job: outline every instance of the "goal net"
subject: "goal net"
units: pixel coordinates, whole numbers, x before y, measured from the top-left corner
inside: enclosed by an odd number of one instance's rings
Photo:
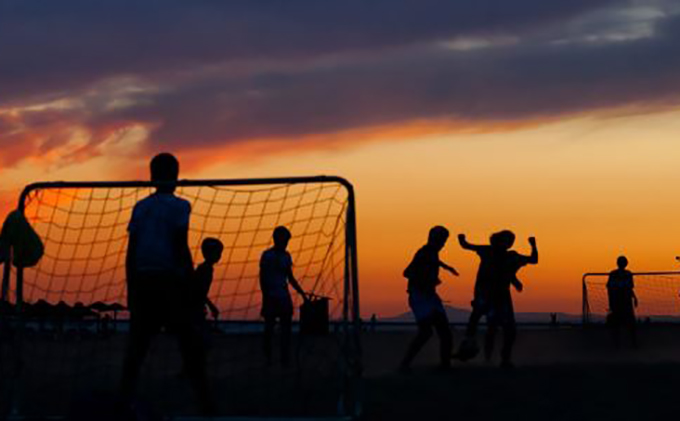
[[[205,337],[208,349],[207,371],[220,416],[331,416],[350,413],[356,408],[355,389],[360,367],[354,197],[351,185],[339,177],[312,177],[306,178],[247,180],[181,180],[175,194],[192,203],[189,242],[195,265],[203,261],[200,244],[207,237],[217,238],[225,245],[221,261],[216,264],[209,298],[220,311],[217,319],[208,318]],[[118,392],[129,327],[126,292],[125,261],[128,237],[127,228],[134,204],[155,191],[151,182],[81,182],[38,183],[25,188],[19,205],[45,244],[45,255],[36,267],[13,271],[10,290],[13,302],[2,317],[12,326],[12,349],[18,349],[20,370],[12,390],[13,410],[25,416],[52,416],[105,408]],[[328,299],[328,335],[299,334],[298,321],[301,299],[291,290],[295,308],[290,365],[283,365],[275,359],[268,364],[263,354],[259,263],[262,252],[272,246],[272,233],[276,226],[286,226],[292,235],[288,248],[293,260],[295,276],[304,290]],[[175,416],[196,414],[197,406],[183,369],[176,339],[170,334],[155,335],[141,373],[138,391],[140,405],[156,413]],[[274,342],[274,356],[278,356],[278,342]]]
[[[635,311],[638,321],[663,322],[680,322],[680,272],[641,272],[634,274],[634,291],[638,299],[638,306]],[[583,276],[583,323],[593,322],[600,323],[604,322],[609,311],[607,285],[609,273],[588,273]]]

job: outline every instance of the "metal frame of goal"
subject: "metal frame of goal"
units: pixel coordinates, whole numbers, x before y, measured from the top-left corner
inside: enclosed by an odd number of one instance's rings
[[[636,312],[638,319],[643,318],[650,321],[666,323],[680,323],[680,271],[650,271],[648,272],[634,272],[635,290],[640,303]],[[582,321],[584,325],[594,323],[604,323],[608,312],[607,295],[606,285],[609,273],[601,272],[591,272],[583,274],[582,281]],[[593,288],[597,288],[598,293],[595,298]]]
[[[334,176],[242,179],[179,180],[175,184],[181,197],[183,189],[201,188],[210,189],[252,189],[256,191],[265,187],[279,189],[305,189],[309,186],[334,186],[343,191],[343,213],[336,224],[342,228],[343,244],[338,252],[345,260],[334,269],[342,273],[341,287],[337,288],[341,292],[336,299],[336,313],[331,313],[331,335],[337,351],[338,380],[334,386],[338,395],[331,413],[284,414],[283,417],[294,417],[353,418],[359,416],[361,409],[360,394],[361,370],[360,315],[358,281],[355,192],[352,184],[343,178]],[[8,256],[3,275],[0,320],[0,370],[0,388],[5,389],[0,395],[0,401],[5,400],[5,405],[0,405],[0,416],[5,412],[20,419],[31,414],[24,414],[20,402],[30,390],[23,390],[25,383],[22,378],[23,369],[32,362],[25,356],[30,330],[24,316],[24,307],[31,307],[24,301],[26,293],[24,269],[11,267],[11,256]],[[116,189],[125,191],[134,190],[148,192],[160,184],[146,181],[106,181],[102,182],[41,182],[28,185],[21,193],[17,208],[22,213],[37,193],[56,189],[63,191],[83,189],[96,190]],[[277,418],[278,414],[226,414],[233,417],[244,416],[260,418]],[[251,327],[259,322],[252,320],[240,320],[241,324]],[[41,405],[37,400],[32,400],[31,406]],[[300,375],[296,374],[295,381],[300,382]],[[64,414],[40,414],[52,416]],[[343,303],[337,303],[338,297]]]

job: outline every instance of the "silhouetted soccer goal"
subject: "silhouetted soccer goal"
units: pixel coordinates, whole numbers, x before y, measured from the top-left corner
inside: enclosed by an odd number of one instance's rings
[[[175,194],[192,202],[189,243],[196,264],[202,261],[199,245],[205,237],[216,237],[225,244],[222,260],[217,264],[209,297],[221,311],[218,320],[210,322],[208,372],[220,415],[265,417],[292,416],[353,416],[358,410],[356,391],[360,370],[359,315],[354,194],[351,184],[338,177],[310,177],[302,178],[227,180],[181,180]],[[23,191],[19,206],[45,243],[45,255],[37,267],[13,270],[4,283],[13,304],[3,306],[6,362],[15,357],[15,365],[0,382],[2,389],[11,389],[3,408],[27,416],[57,416],[75,413],[105,411],[118,392],[128,327],[126,304],[125,263],[128,224],[134,203],[155,191],[151,182],[57,182],[32,184]],[[262,252],[272,245],[272,230],[282,224],[293,233],[288,249],[293,257],[295,275],[305,291],[329,298],[330,327],[327,335],[299,335],[295,324],[292,347],[293,363],[266,365],[261,343],[263,327],[260,318],[259,260]],[[142,372],[139,392],[141,403],[164,415],[193,415],[197,412],[193,393],[182,373],[182,364],[174,337],[160,333],[154,340]],[[300,298],[291,290],[296,309],[295,320],[299,314]]]
[[[636,312],[637,320],[655,322],[680,322],[680,272],[640,272],[634,274],[634,290],[639,302]],[[609,311],[608,295],[606,285],[609,277],[609,273],[586,273],[582,279],[583,303],[582,307],[583,323],[603,323]]]

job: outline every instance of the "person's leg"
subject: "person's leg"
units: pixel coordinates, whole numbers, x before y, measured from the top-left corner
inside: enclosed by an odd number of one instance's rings
[[[494,347],[495,341],[495,337],[497,328],[496,324],[489,321],[487,324],[487,330],[485,336],[484,349],[485,361],[490,362],[493,356]]]
[[[472,302],[472,308],[466,329],[466,338],[471,339],[475,339],[479,323],[483,314],[482,310],[479,303],[476,300]]]
[[[431,320],[418,321],[418,332],[416,336],[412,341],[409,346],[403,360],[402,359],[401,368],[404,369],[408,369],[413,360],[420,350],[429,339],[432,335],[432,324]]]
[[[283,365],[286,366],[290,363],[290,349],[291,345],[292,323],[292,314],[286,314],[280,318],[281,328],[281,360]]]
[[[440,341],[440,363],[442,367],[449,367],[451,362],[450,362],[453,343],[452,334],[446,314],[442,312],[443,313],[437,313],[434,317],[434,326]]]
[[[200,332],[193,323],[180,321],[175,327],[184,366],[187,374],[197,395],[200,406],[204,415],[212,415],[214,412],[214,403],[209,390],[206,368],[206,351],[204,342]]]
[[[149,320],[144,320],[142,315],[131,314],[130,329],[123,365],[123,370],[121,384],[121,391],[122,397],[127,403],[131,400],[135,392],[141,368],[149,348],[150,342],[153,332],[153,326]]]
[[[272,360],[272,345],[274,330],[276,322],[276,317],[269,315],[265,316],[264,326],[263,349],[267,364],[270,364]]]
[[[501,351],[501,365],[505,367],[511,367],[512,365],[511,359],[512,355],[512,351],[516,337],[516,325],[514,319],[512,320],[508,320],[503,326],[503,347]]]
[[[638,347],[637,346],[637,340],[636,321],[636,317],[634,311],[635,310],[631,310],[629,317],[628,324],[629,326],[631,345],[634,348]]]

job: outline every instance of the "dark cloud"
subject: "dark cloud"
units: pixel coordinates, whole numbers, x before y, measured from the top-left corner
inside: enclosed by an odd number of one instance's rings
[[[264,137],[288,137],[336,132],[344,129],[384,125],[420,119],[459,121],[482,125],[487,122],[539,119],[633,105],[643,108],[677,105],[680,99],[680,19],[672,18],[660,22],[653,37],[618,43],[540,43],[459,52],[438,48],[422,48],[326,67],[234,77],[213,77],[201,79],[143,98],[142,104],[100,117],[107,119],[136,119],[157,124],[151,140],[158,143],[199,146]]]
[[[258,138],[288,138],[421,120],[433,120],[482,126],[489,122],[538,120],[633,105],[645,109],[679,105],[680,90],[680,20],[676,15],[637,22],[632,38],[615,42],[607,38],[608,30],[618,37],[629,28],[619,9],[630,2],[616,1],[617,9],[605,1],[498,0],[482,2],[423,0],[416,2],[401,0],[322,2],[316,0],[281,2],[195,2],[189,10],[174,1],[136,3],[120,1],[101,8],[71,0],[28,12],[28,8],[40,2],[18,2],[0,14],[0,57],[13,57],[10,66],[0,66],[0,102],[27,103],[35,96],[71,98],[65,107],[22,112],[10,122],[0,118],[0,141],[6,143],[7,126],[20,127],[45,152],[68,143],[68,132],[73,126],[91,135],[86,150],[91,151],[118,130],[140,123],[151,130],[150,145],[178,148],[208,147]],[[448,48],[437,41],[476,36],[488,41],[511,40],[478,48]],[[569,22],[593,15],[606,16],[607,27],[598,27],[596,18],[570,27]],[[639,27],[648,23],[650,34],[639,34]],[[3,34],[21,34],[10,44]],[[581,28],[597,31],[595,38]]]
[[[29,96],[41,97],[58,96],[106,78],[125,75],[153,78],[156,73],[191,69],[198,66],[237,60],[266,59],[292,60],[351,51],[370,51],[472,35],[522,34],[622,0],[486,0],[482,1],[452,0],[345,0],[329,1],[307,0],[231,0],[227,1],[185,0],[59,0],[10,0],[0,2],[0,102],[18,101]]]

